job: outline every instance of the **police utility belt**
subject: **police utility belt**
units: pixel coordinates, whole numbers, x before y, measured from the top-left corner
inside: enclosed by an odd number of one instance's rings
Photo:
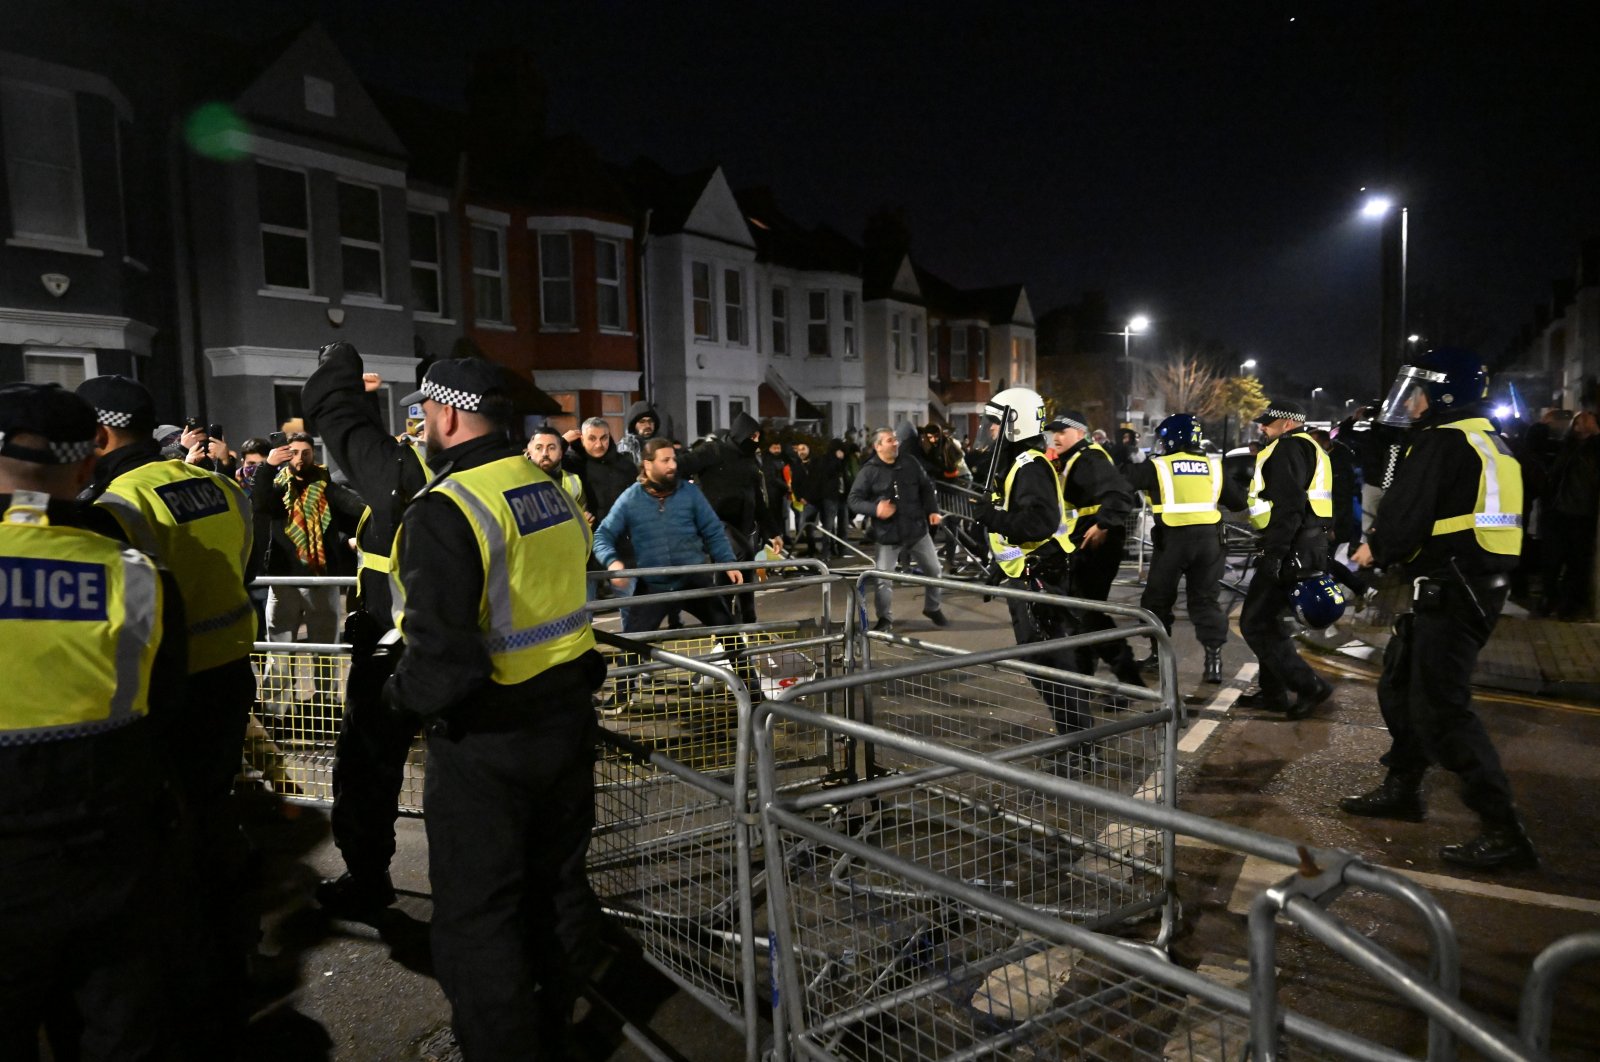
[[[1448,607],[1450,595],[1453,591],[1463,596],[1480,618],[1488,618],[1482,602],[1486,595],[1509,586],[1510,576],[1506,573],[1469,576],[1462,574],[1453,557],[1450,561],[1451,573],[1447,576],[1420,576],[1413,579],[1412,610],[1418,613],[1441,611]]]

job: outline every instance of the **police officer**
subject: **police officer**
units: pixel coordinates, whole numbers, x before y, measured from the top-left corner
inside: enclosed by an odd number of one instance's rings
[[[1141,602],[1171,632],[1179,579],[1185,580],[1189,616],[1204,651],[1203,680],[1209,683],[1221,683],[1221,649],[1227,638],[1227,620],[1218,600],[1225,560],[1220,539],[1220,503],[1237,510],[1245,508],[1246,496],[1236,483],[1224,477],[1222,462],[1204,453],[1202,424],[1192,413],[1176,413],[1160,422],[1156,435],[1163,454],[1130,466],[1128,477],[1133,488],[1145,491],[1152,500],[1154,552]]]
[[[1052,435],[1052,447],[1061,463],[1067,534],[1075,548],[1069,588],[1069,596],[1105,602],[1123,558],[1126,520],[1135,503],[1134,492],[1105,449],[1088,438],[1089,426],[1080,412],[1058,412],[1043,428]],[[1076,650],[1077,671],[1093,675],[1097,657],[1109,664],[1119,682],[1144,687],[1141,671],[1125,639]],[[1087,612],[1082,615],[1081,632],[1086,633],[1114,628],[1114,623],[1105,613]]]
[[[369,505],[357,529],[358,562],[356,603],[346,620],[344,635],[352,648],[343,717],[335,748],[331,829],[346,866],[345,873],[321,883],[315,893],[320,906],[341,917],[368,918],[396,900],[388,869],[395,850],[395,825],[406,760],[418,732],[416,717],[390,712],[382,702],[382,689],[398,658],[398,647],[378,645],[393,628],[390,579],[392,544],[407,502],[426,484],[430,475],[422,446],[408,437],[396,441],[367,397],[383,383],[377,375],[367,373],[361,356],[354,345],[342,341],[319,349],[319,363],[302,390],[303,407],[320,434],[332,460]]]
[[[1260,690],[1240,697],[1239,704],[1287,713],[1288,719],[1305,719],[1333,693],[1333,686],[1315,674],[1300,657],[1282,621],[1290,605],[1289,593],[1302,577],[1325,572],[1328,553],[1328,530],[1332,524],[1332,474],[1328,456],[1305,430],[1305,410],[1296,403],[1276,400],[1255,420],[1269,441],[1258,453],[1248,499],[1249,521],[1259,533],[1260,555],[1240,613],[1241,632],[1260,663]]]
[[[1489,381],[1482,361],[1468,350],[1449,348],[1429,352],[1402,368],[1384,408],[1384,419],[1394,427],[1410,426],[1409,447],[1367,542],[1351,558],[1362,567],[1401,565],[1415,589],[1412,613],[1401,617],[1386,650],[1378,691],[1380,708],[1393,743],[1381,760],[1389,772],[1380,787],[1342,800],[1340,807],[1351,814],[1418,822],[1426,816],[1421,784],[1428,766],[1438,764],[1460,776],[1463,800],[1480,817],[1483,829],[1473,840],[1441,848],[1442,860],[1475,869],[1537,864],[1537,857],[1515,810],[1510,784],[1490,737],[1471,706],[1471,678],[1478,655],[1502,612],[1522,545],[1522,478],[1519,464],[1483,408]]]
[[[1065,596],[1069,579],[1069,556],[1075,548],[1067,532],[1062,483],[1053,455],[1047,451],[1042,432],[1044,409],[1040,395],[1027,388],[1009,388],[993,396],[986,404],[980,425],[989,420],[1003,427],[997,440],[1005,473],[996,504],[976,507],[975,518],[989,533],[990,551],[1012,587]],[[1060,638],[1074,632],[1075,623],[1065,607],[1007,599],[1017,644],[1021,645]],[[1034,678],[1033,683],[1049,708],[1056,731],[1065,734],[1091,727],[1094,719],[1082,699],[1058,683]],[[1066,650],[1029,659],[1067,672],[1075,669],[1075,657]]]
[[[606,675],[584,608],[589,533],[578,506],[508,438],[512,408],[501,369],[477,358],[435,362],[413,400],[423,402],[432,482],[406,510],[397,540],[396,601],[403,609],[404,652],[384,692],[391,705],[420,718],[429,731],[425,800],[433,898],[432,953],[437,977],[453,1008],[455,1033],[468,1059],[560,1058],[577,978],[593,955],[600,909],[586,879],[585,858],[593,821],[594,692]]]
[[[184,673],[181,602],[174,586],[144,554],[83,528],[74,495],[88,482],[94,463],[95,413],[82,399],[54,385],[13,384],[0,387],[0,748],[0,1059],[36,1059],[40,1026],[48,1011],[53,1057],[163,1058],[175,1021],[165,1008],[171,970],[161,960],[168,894],[163,881],[163,771],[150,728],[178,711]],[[78,1043],[62,1042],[69,1026]]]
[[[186,613],[188,674],[181,718],[164,732],[187,813],[198,903],[208,930],[207,988],[214,996],[198,1011],[199,1037],[213,1041],[219,1053],[242,1027],[245,957],[259,934],[240,904],[248,848],[230,797],[241,762],[244,736],[257,685],[249,657],[257,632],[254,608],[245,586],[253,576],[253,529],[248,499],[235,481],[185,462],[165,459],[150,434],[155,425],[153,399],[141,383],[113,374],[86,380],[77,391],[97,411],[96,462],[92,484],[85,497],[95,500],[96,529],[127,541],[152,556],[175,575]]]

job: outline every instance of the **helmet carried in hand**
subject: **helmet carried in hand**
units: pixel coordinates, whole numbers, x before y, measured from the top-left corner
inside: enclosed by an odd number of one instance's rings
[[[1331,626],[1341,618],[1345,612],[1347,599],[1343,589],[1332,577],[1324,573],[1297,581],[1290,593],[1290,599],[1296,616],[1304,626],[1310,629],[1323,629]]]

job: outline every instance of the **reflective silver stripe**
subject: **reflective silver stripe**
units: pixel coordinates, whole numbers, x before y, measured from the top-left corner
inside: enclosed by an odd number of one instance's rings
[[[1475,514],[1474,519],[1475,526],[1492,528],[1519,527],[1522,523],[1522,518],[1520,514],[1508,513],[1486,513]]]
[[[1018,559],[1024,556],[1024,552],[1020,547],[1010,546],[996,554],[996,560],[1003,561]]]
[[[1153,461],[1158,480],[1158,488],[1160,495],[1156,500],[1156,504],[1152,505],[1152,511],[1158,513],[1169,511],[1177,511],[1174,507],[1167,504],[1165,500],[1175,497],[1175,487],[1172,477],[1172,472],[1165,458],[1157,458]]]
[[[108,721],[125,720],[133,716],[135,703],[142,686],[141,662],[144,647],[149,643],[156,624],[157,596],[157,574],[154,565],[144,556],[133,551],[122,551],[124,615],[115,650],[116,687],[111,700]]]
[[[1463,433],[1480,456],[1484,470],[1484,494],[1485,506],[1484,511],[1479,517],[1492,515],[1497,516],[1502,515],[1497,461],[1498,451],[1482,432],[1462,429]]]
[[[108,491],[99,498],[96,503],[112,512],[130,538],[132,545],[149,554],[159,557],[160,552],[153,528],[142,511],[134,502]]]
[[[455,479],[447,478],[438,483],[434,489],[448,494],[471,512],[475,523],[487,542],[489,554],[485,572],[485,592],[489,608],[490,640],[509,636],[514,630],[511,590],[507,573],[507,560],[505,540],[501,526],[493,514],[473,492]]]
[[[1307,490],[1307,496],[1309,500],[1332,500],[1332,493],[1330,490]]]
[[[492,654],[518,651],[572,634],[589,626],[588,612],[581,608],[566,615],[523,630],[513,631],[502,635],[490,636],[485,639],[486,648]]]

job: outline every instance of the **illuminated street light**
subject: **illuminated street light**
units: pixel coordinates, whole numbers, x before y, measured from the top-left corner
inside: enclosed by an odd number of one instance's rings
[[[1131,423],[1131,407],[1133,382],[1133,369],[1131,359],[1131,334],[1142,333],[1149,329],[1151,322],[1149,317],[1139,313],[1128,320],[1122,333],[1124,340],[1124,359],[1127,376],[1127,387],[1123,423]]]
[[[1388,197],[1375,195],[1368,198],[1364,203],[1361,209],[1361,216],[1371,219],[1377,219],[1386,216],[1393,207],[1393,201]]]
[[[1408,343],[1415,345],[1420,341],[1420,335],[1413,333],[1408,336],[1407,339]]]
[[[1241,363],[1241,371],[1249,371],[1255,369],[1257,365],[1256,359],[1251,358]]]
[[[1382,275],[1381,279],[1382,291],[1380,333],[1380,378],[1385,386],[1398,370],[1399,364],[1406,355],[1406,342],[1417,342],[1408,335],[1406,320],[1408,236],[1409,209],[1389,196],[1371,193],[1363,202],[1359,213],[1363,218],[1380,221],[1382,225],[1381,259]]]

